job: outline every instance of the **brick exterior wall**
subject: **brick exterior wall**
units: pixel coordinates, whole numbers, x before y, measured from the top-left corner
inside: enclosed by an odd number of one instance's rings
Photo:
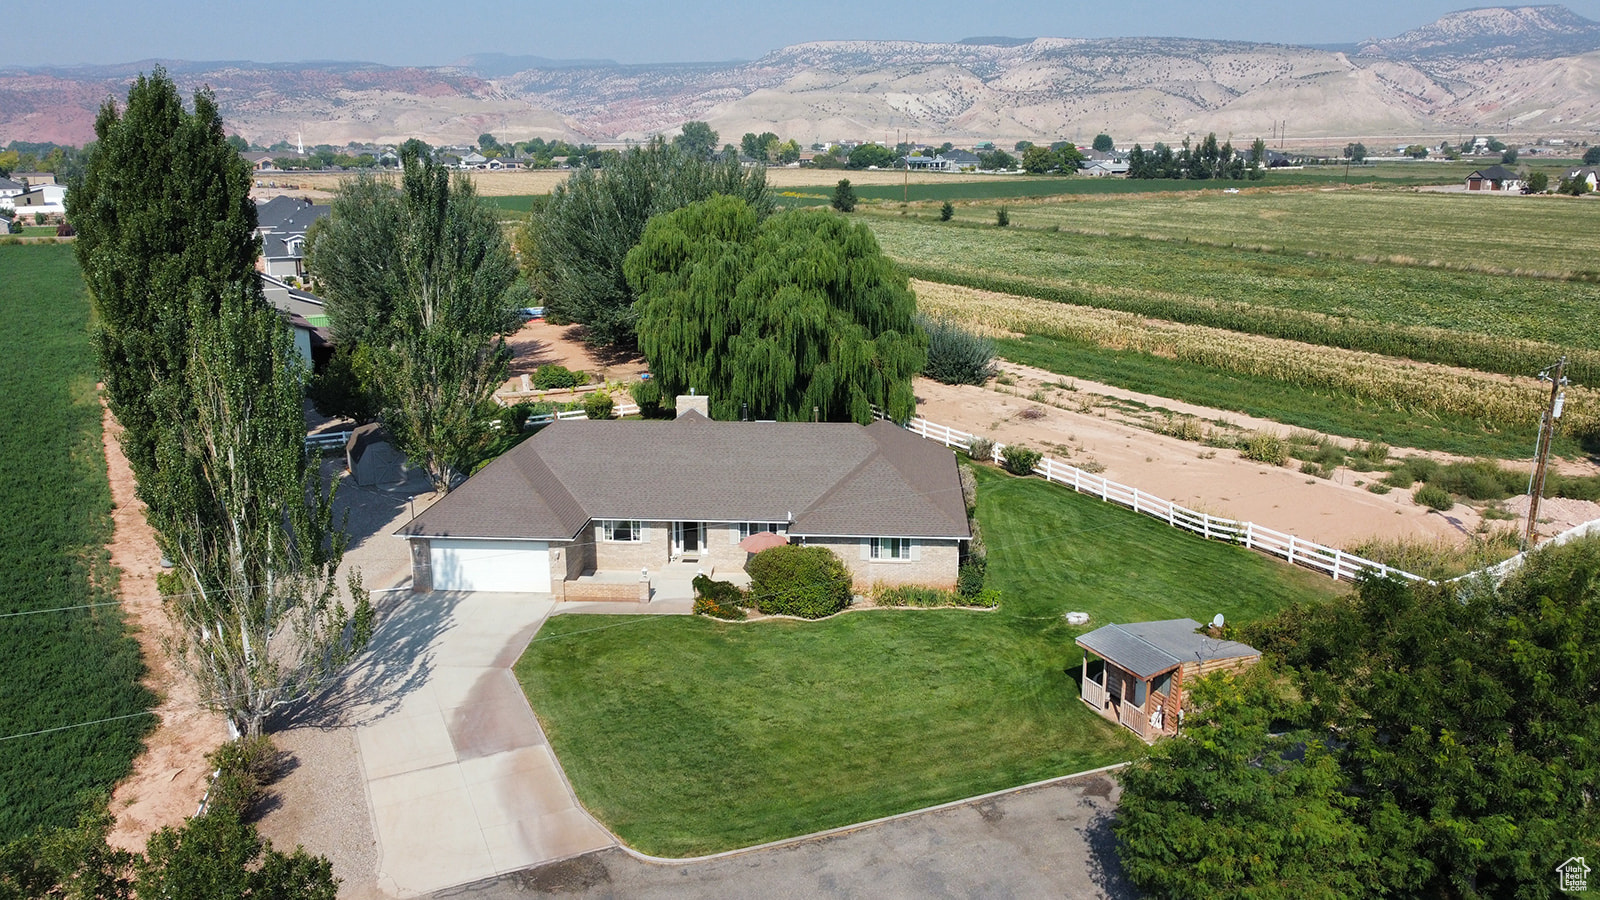
[[[596,537],[604,532],[591,523],[579,537],[579,541],[589,543],[593,548],[593,555],[587,561],[587,566],[574,572],[569,568],[569,578],[591,571],[638,571],[645,567],[656,573],[671,561],[671,541],[673,526],[672,522],[641,522],[643,540],[636,542],[607,542]],[[748,554],[738,546],[738,525],[723,523],[704,523],[705,544],[698,555],[698,565],[709,573],[743,569]]]
[[[592,582],[571,582],[564,585],[562,600],[568,602],[587,601],[632,602],[648,602],[649,588],[643,583],[608,583]]]
[[[807,538],[804,543],[809,546],[825,546],[832,550],[842,559],[852,576],[856,593],[866,593],[876,584],[890,586],[913,585],[954,590],[957,583],[959,563],[959,541],[947,540],[917,539],[916,560],[875,560],[864,558],[867,538]]]
[[[671,531],[669,522],[641,522],[642,540],[635,542],[608,542],[603,539],[603,530],[593,523],[586,527],[581,538],[591,540],[594,551],[593,563],[591,567],[592,571],[631,571],[636,573],[643,567],[657,572],[668,563]]]

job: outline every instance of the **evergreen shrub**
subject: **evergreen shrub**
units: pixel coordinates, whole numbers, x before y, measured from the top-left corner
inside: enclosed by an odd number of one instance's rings
[[[845,608],[852,600],[852,579],[842,560],[828,547],[785,545],[768,549],[752,557],[746,568],[752,579],[750,595],[757,610],[767,614],[789,615],[812,619],[828,616]]]

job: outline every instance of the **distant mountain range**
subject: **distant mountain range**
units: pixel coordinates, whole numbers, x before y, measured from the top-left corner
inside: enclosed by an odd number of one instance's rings
[[[485,131],[504,139],[554,138],[605,143],[673,132],[687,119],[707,120],[730,143],[747,131],[770,131],[805,142],[834,139],[992,140],[1004,147],[1019,139],[1061,138],[1085,140],[1105,130],[1122,142],[1180,139],[1189,133],[1329,140],[1471,134],[1588,137],[1600,133],[1600,25],[1557,5],[1463,10],[1396,37],[1333,48],[1166,38],[1086,39],[981,37],[950,43],[835,41],[788,46],[750,62],[646,65],[480,53],[445,67],[394,67],[352,62],[274,63],[161,61],[185,90],[210,85],[232,130],[262,144],[302,135],[307,144],[402,140],[413,135],[435,143],[473,141]],[[81,143],[91,138],[94,113],[107,97],[123,98],[129,79],[158,60],[119,65],[63,68],[0,68],[0,144],[13,139]]]

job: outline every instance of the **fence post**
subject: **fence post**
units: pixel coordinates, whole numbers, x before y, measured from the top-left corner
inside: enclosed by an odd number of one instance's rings
[[[1168,501],[1167,520],[1167,524],[1171,527],[1175,527],[1175,505],[1172,501]]]
[[[1207,514],[1202,514],[1202,526],[1204,538],[1208,540],[1212,539],[1211,528],[1211,517]]]
[[[1246,549],[1254,549],[1253,544],[1253,522],[1245,522],[1244,536]]]
[[[1287,560],[1292,566],[1295,562],[1295,537],[1291,534],[1288,539],[1287,548]]]
[[[1343,563],[1344,555],[1341,549],[1335,548],[1335,553],[1334,568],[1332,576],[1335,581],[1340,580],[1340,573]]]

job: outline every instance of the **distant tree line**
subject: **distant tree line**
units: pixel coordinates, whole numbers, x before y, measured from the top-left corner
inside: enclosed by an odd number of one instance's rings
[[[65,182],[81,174],[86,159],[94,146],[92,142],[81,148],[47,142],[36,143],[13,140],[0,153],[0,177],[8,176],[14,172],[50,172],[58,175],[58,180]]]
[[[1215,133],[1210,133],[1196,147],[1186,138],[1178,151],[1158,141],[1149,152],[1136,143],[1129,154],[1129,178],[1144,179],[1237,180],[1262,178],[1262,158],[1265,154],[1264,143],[1258,139],[1249,159],[1235,150],[1230,141],[1219,145]]]

